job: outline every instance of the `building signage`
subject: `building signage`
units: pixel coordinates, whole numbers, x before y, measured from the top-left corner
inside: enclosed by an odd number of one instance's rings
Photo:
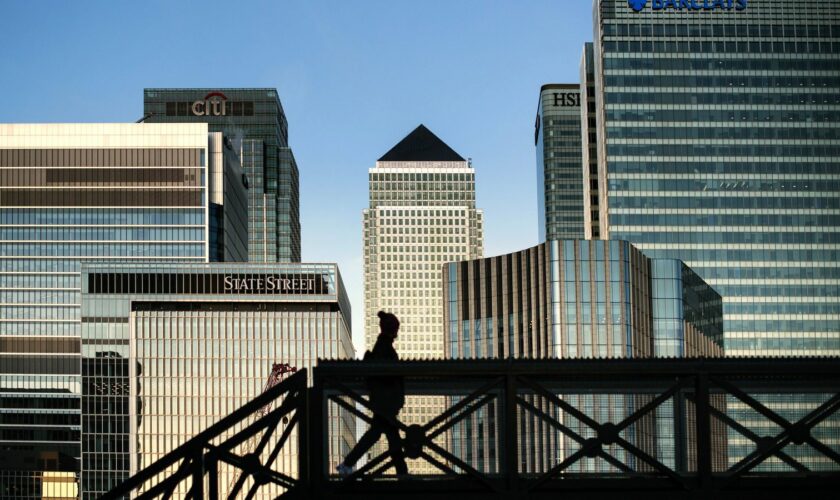
[[[89,277],[87,294],[131,294],[144,295],[167,294],[208,295],[319,295],[335,293],[330,285],[331,279],[328,274],[318,273],[192,273],[188,274],[148,273],[92,273]]]
[[[196,116],[226,116],[226,104],[227,98],[222,92],[213,92],[208,94],[203,100],[199,100],[192,103],[191,108],[192,114]]]
[[[224,293],[287,293],[302,294],[313,293],[316,289],[316,279],[303,277],[287,277],[271,275],[250,276],[242,277],[235,275],[224,275]]]
[[[553,95],[553,105],[561,107],[580,107],[580,93],[559,93],[555,92]]]
[[[628,4],[633,11],[637,12],[641,12],[649,2],[651,5],[651,9],[655,11],[670,9],[675,10],[682,10],[697,11],[702,10],[706,11],[719,10],[736,10],[738,11],[746,9],[748,0],[628,0]]]

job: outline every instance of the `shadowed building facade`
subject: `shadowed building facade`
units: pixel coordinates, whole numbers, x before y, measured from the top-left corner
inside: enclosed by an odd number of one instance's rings
[[[447,331],[446,353],[448,358],[621,358],[723,356],[722,306],[720,296],[683,263],[674,259],[649,259],[626,241],[552,240],[532,248],[505,255],[444,265],[443,279],[445,292],[444,313]],[[580,448],[580,444],[550,429],[532,415],[523,413],[519,420],[522,444],[520,469],[524,472],[546,471]],[[452,433],[453,444],[461,457],[487,471],[497,466],[494,425],[477,425],[491,417],[495,410],[492,404],[478,412],[472,422],[457,426]],[[648,401],[646,396],[596,395],[565,396],[566,400],[598,422],[617,422]],[[679,456],[673,444],[673,429],[659,426],[654,418],[643,419],[631,428],[628,435],[641,449],[671,465]],[[592,457],[575,464],[583,470],[610,470],[609,465]],[[633,460],[622,448],[609,450],[618,460]],[[716,461],[725,461],[725,443],[720,441]],[[585,432],[579,422],[566,420],[566,426]],[[674,411],[666,404],[661,411]],[[558,419],[570,418],[557,414]]]
[[[301,232],[299,212],[299,177],[297,165],[288,141],[288,123],[277,90],[269,88],[234,88],[212,89],[190,88],[177,89],[147,88],[144,92],[144,111],[147,122],[176,123],[206,122],[210,130],[222,132],[231,139],[248,178],[249,187],[248,196],[249,262],[301,262]]]
[[[78,478],[81,461],[87,460],[80,446],[80,431],[87,424],[80,415],[81,375],[81,263],[94,261],[203,262],[214,260],[240,261],[247,259],[247,196],[239,160],[221,133],[208,133],[207,124],[110,124],[0,124],[0,347],[0,498],[74,498],[79,494]],[[105,449],[117,461],[127,450]]]

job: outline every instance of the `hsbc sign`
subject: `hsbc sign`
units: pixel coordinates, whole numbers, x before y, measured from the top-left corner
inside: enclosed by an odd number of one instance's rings
[[[193,102],[190,109],[193,115],[198,116],[225,116],[227,113],[226,104],[227,98],[222,92],[214,92],[207,94],[204,99]]]

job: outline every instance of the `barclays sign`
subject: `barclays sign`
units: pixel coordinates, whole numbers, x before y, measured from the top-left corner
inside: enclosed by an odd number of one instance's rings
[[[650,2],[652,10],[656,11],[667,10],[665,9],[694,11],[703,10],[707,11],[718,10],[734,10],[738,11],[746,9],[748,0],[628,0],[628,4],[631,9],[636,12],[641,12]]]

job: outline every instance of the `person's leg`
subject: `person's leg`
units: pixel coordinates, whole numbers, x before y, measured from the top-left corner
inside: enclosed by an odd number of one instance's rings
[[[383,430],[386,435],[388,443],[389,453],[396,469],[396,473],[401,475],[408,474],[407,466],[404,458],[404,454],[402,446],[402,442],[400,438],[398,428],[383,418]]]
[[[378,440],[382,433],[382,424],[375,417],[371,426],[363,435],[354,447],[348,454],[343,463],[348,466],[353,467],[363,454],[369,450]]]

